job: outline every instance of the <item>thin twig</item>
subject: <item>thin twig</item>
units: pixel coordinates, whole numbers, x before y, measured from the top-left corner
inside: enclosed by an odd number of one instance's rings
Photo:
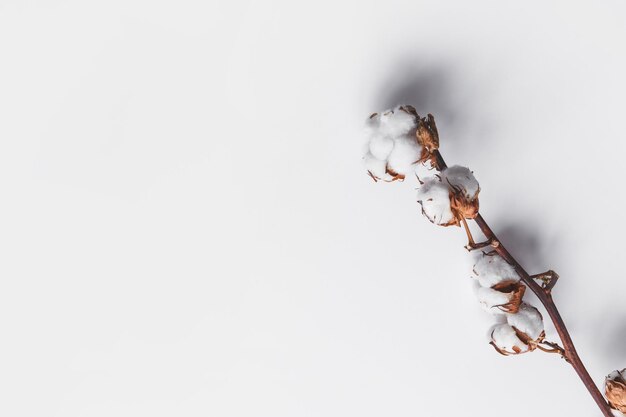
[[[556,278],[545,287],[540,286],[527,272],[508,251],[500,241],[484,219],[479,213],[474,220],[481,230],[487,241],[499,243],[496,245],[492,245],[497,253],[510,264],[512,265],[523,281],[535,294],[547,311],[562,342],[563,346],[562,356],[570,363],[602,412],[605,417],[614,417],[608,404],[600,391],[593,381],[578,354],[564,322],[552,298],[551,289],[556,282]],[[438,150],[434,150],[433,153],[439,170],[444,170],[447,166]]]
[[[535,280],[540,280],[543,282],[542,287],[544,291],[549,293],[552,289],[558,280],[559,276],[554,270],[550,270],[543,273],[532,275],[531,278]]]

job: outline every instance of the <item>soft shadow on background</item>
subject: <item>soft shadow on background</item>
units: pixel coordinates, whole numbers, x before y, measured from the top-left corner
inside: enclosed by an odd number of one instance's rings
[[[615,306],[607,306],[604,316],[598,317],[597,325],[596,329],[601,329],[597,337],[600,348],[608,364],[617,368],[621,368],[626,367],[626,310],[622,305],[617,312]]]
[[[450,125],[461,120],[462,113],[453,97],[453,90],[454,74],[450,67],[443,65],[418,65],[411,63],[401,63],[396,66],[388,81],[382,86],[382,90],[375,104],[382,108],[389,108],[401,104],[409,104],[414,106],[420,115],[433,114],[438,118]]]
[[[544,234],[541,228],[529,222],[522,222],[522,219],[518,219],[520,223],[514,223],[514,219],[507,221],[498,221],[492,226],[499,239],[527,271],[530,274],[540,273],[553,268],[549,264],[550,260],[546,256],[547,250],[550,246],[554,246],[555,237],[549,237]],[[547,239],[551,240],[550,244]]]
[[[467,151],[469,146],[476,145],[478,141],[483,145],[493,140],[491,121],[478,113],[478,108],[475,104],[475,85],[462,70],[461,66],[452,59],[433,59],[429,63],[419,58],[405,59],[394,65],[386,77],[386,81],[381,84],[380,91],[374,98],[372,105],[373,112],[403,104],[409,104],[415,107],[420,116],[425,116],[430,112],[435,118],[446,154],[454,154]],[[406,55],[420,56],[415,54]]]

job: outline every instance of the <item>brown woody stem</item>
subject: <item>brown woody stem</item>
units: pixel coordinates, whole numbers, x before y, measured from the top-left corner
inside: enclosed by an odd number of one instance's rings
[[[557,344],[552,342],[542,341],[541,343],[537,344],[537,348],[545,352],[550,353],[556,353],[560,354],[564,359],[565,357],[565,350]],[[541,345],[545,345],[550,347],[548,348],[547,348]]]
[[[551,280],[549,284],[549,288],[543,287],[536,282],[508,251],[506,248],[499,240],[482,216],[479,213],[474,220],[481,230],[487,241],[494,242],[498,242],[497,246],[492,244],[495,251],[510,264],[512,265],[523,281],[535,294],[547,311],[562,342],[563,346],[563,356],[572,366],[596,403],[605,417],[614,417],[608,404],[586,369],[576,350],[565,324],[553,300],[552,295],[550,290],[556,281],[556,279]],[[441,171],[447,166],[438,150],[434,150],[433,155],[436,161],[437,166]]]

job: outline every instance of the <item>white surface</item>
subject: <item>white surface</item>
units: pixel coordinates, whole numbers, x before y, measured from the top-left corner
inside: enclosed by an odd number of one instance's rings
[[[481,183],[481,212],[531,273],[553,268],[562,275],[554,294],[584,361],[599,385],[610,371],[626,366],[626,318],[624,265],[624,123],[626,88],[626,7],[622,1],[591,2],[407,1],[370,2],[30,1],[0,2],[0,280],[0,414],[8,416],[186,416],[245,417],[424,416],[454,414],[513,417],[600,414],[571,369],[555,356],[536,352],[511,358],[500,357],[484,340],[490,321],[471,294],[471,270],[462,229],[435,227],[420,215],[412,183],[375,184],[361,167],[362,122],[371,112],[405,102],[436,116],[447,162],[470,166]],[[510,407],[521,395],[532,408]],[[553,328],[546,322],[548,340],[554,340]]]

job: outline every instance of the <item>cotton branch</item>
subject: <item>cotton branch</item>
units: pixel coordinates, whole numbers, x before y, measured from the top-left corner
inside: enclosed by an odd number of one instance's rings
[[[467,250],[478,254],[474,268],[479,302],[488,312],[500,318],[490,331],[490,343],[496,351],[506,356],[521,354],[537,350],[557,354],[564,358],[574,369],[605,417],[613,417],[611,409],[626,411],[626,381],[621,373],[607,377],[606,388],[610,404],[605,400],[588,373],[577,352],[563,320],[552,298],[552,290],[560,275],[551,270],[531,276],[508,251],[479,212],[479,199],[480,187],[472,172],[467,168],[459,166],[448,167],[439,151],[439,136],[434,117],[430,114],[425,118],[421,118],[412,106],[401,106],[381,113],[373,113],[367,122],[368,150],[364,158],[369,175],[376,181],[402,181],[413,171],[421,185],[418,190],[418,199],[423,213],[432,223],[442,226],[463,226],[468,238]],[[561,340],[562,346],[554,342],[546,342],[542,316],[536,308],[522,300],[527,287],[534,293],[545,308]],[[484,241],[476,242],[466,222],[473,219],[484,236]],[[420,175],[416,167],[427,167],[426,175]]]
[[[610,407],[593,381],[578,354],[564,322],[552,298],[551,290],[558,277],[555,272],[550,282],[553,284],[549,286],[539,286],[534,280],[519,263],[508,251],[489,226],[482,216],[478,213],[475,220],[485,237],[492,244],[498,242],[494,247],[494,251],[504,259],[514,268],[521,278],[524,283],[533,291],[547,311],[560,338],[564,347],[558,349],[562,351],[562,355],[572,366],[596,403],[605,417],[613,417]],[[438,159],[440,169],[446,166],[444,160],[437,150]]]

